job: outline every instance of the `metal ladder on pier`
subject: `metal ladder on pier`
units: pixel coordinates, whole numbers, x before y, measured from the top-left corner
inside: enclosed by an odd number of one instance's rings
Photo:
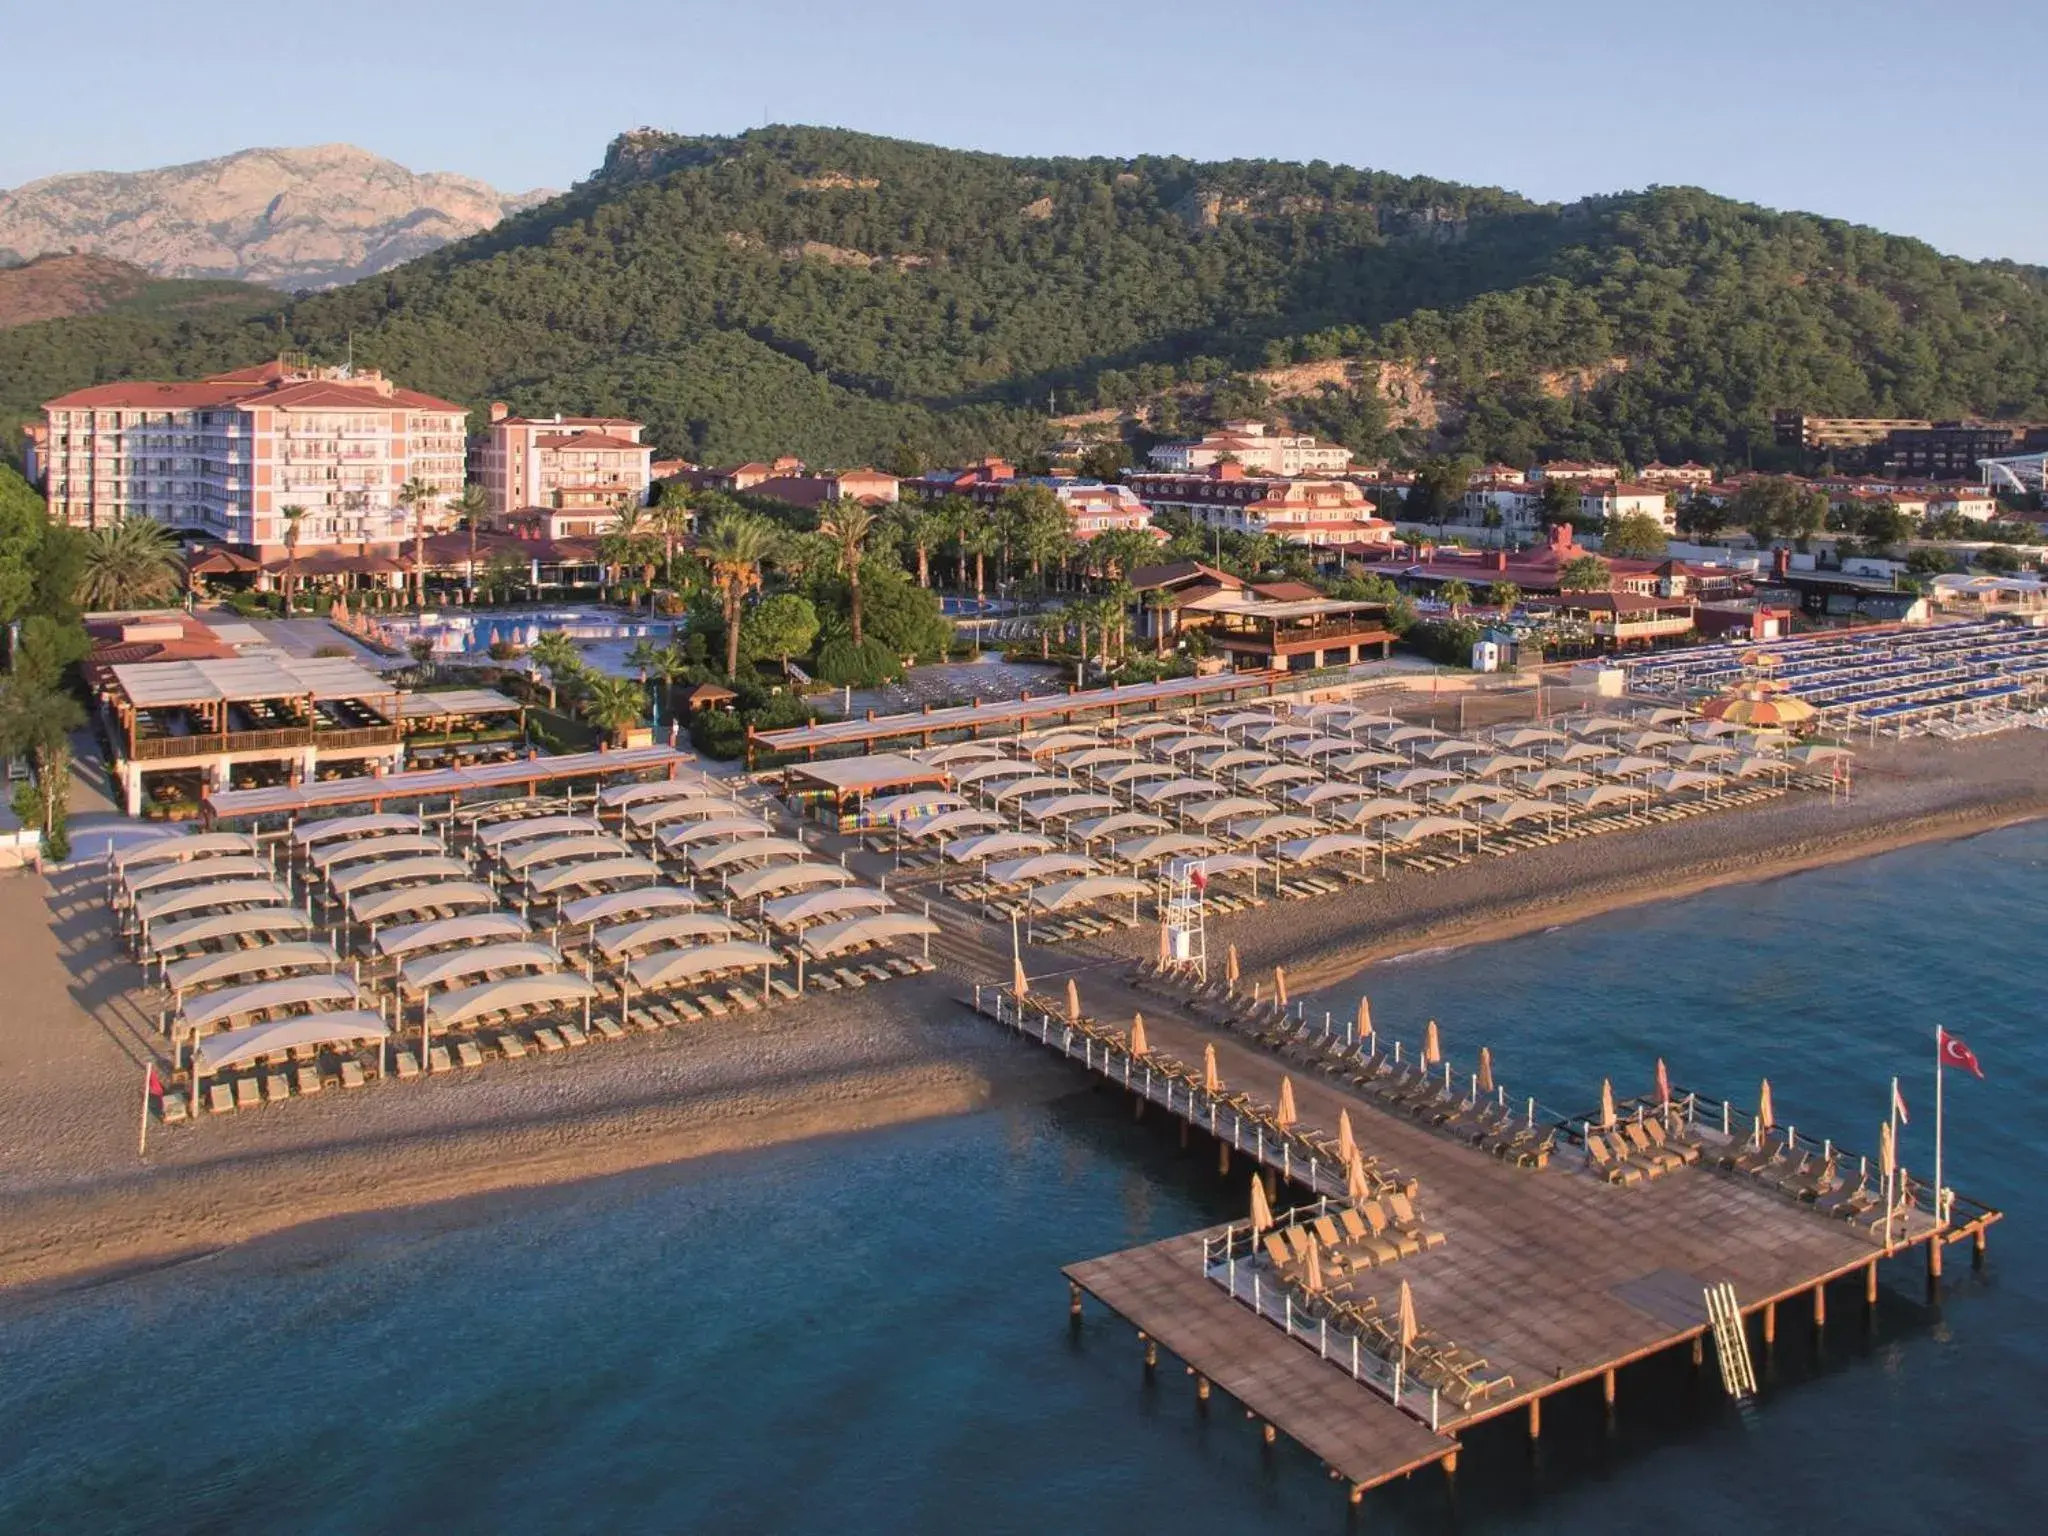
[[[1746,1330],[1732,1286],[1724,1283],[1704,1287],[1706,1308],[1715,1338],[1717,1357],[1724,1386],[1731,1397],[1742,1403],[1754,1398],[1757,1390]]]

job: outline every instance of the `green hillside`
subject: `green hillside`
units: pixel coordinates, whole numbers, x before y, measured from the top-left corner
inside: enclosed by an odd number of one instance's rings
[[[1045,409],[1146,405],[1154,424],[1263,402],[1259,370],[1300,362],[1331,364],[1308,392],[1284,386],[1272,406],[1369,454],[1448,447],[1490,457],[1558,453],[1739,459],[1767,439],[1772,406],[1855,414],[2048,416],[2048,279],[2040,270],[1946,259],[1922,244],[1804,215],[1776,214],[1681,188],[1541,206],[1507,193],[1313,163],[1024,159],[960,152],[829,130],[769,129],[723,140],[640,134],[615,142],[602,171],[567,195],[393,272],[262,315],[101,315],[0,332],[0,419],[16,420],[53,392],[106,378],[200,373],[294,349],[376,365],[409,384],[471,404],[639,414],[663,450],[716,461],[792,450],[820,463],[1029,450],[1051,435]]]

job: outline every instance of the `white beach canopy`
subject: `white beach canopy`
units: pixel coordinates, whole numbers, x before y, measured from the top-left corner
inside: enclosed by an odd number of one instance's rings
[[[816,885],[853,885],[857,878],[839,865],[817,863],[775,865],[745,870],[726,877],[726,889],[734,899],[743,901]]]
[[[326,944],[309,940],[286,942],[201,955],[171,963],[165,970],[165,984],[176,993],[256,976],[332,971],[339,962],[334,949]]]
[[[527,883],[526,889],[534,895],[545,895],[567,890],[588,889],[615,881],[632,880],[653,881],[659,877],[659,867],[651,860],[636,855],[565,864],[547,869]]]
[[[432,855],[446,852],[445,845],[425,833],[411,832],[364,836],[360,838],[339,840],[319,846],[309,852],[307,862],[313,868],[330,875],[353,863],[385,860],[407,855]]]
[[[226,988],[188,1000],[178,1013],[180,1027],[185,1030],[203,1030],[232,1018],[307,1004],[355,1001],[358,990],[353,980],[345,974],[330,972],[321,974],[292,976]]]
[[[1316,836],[1286,840],[1276,845],[1275,854],[1295,864],[1310,864],[1327,858],[1356,856],[1362,858],[1378,849],[1379,845],[1374,839],[1351,833],[1323,833]]]
[[[1398,794],[1405,794],[1413,790],[1435,784],[1453,783],[1462,780],[1460,774],[1441,768],[1417,767],[1379,773],[1378,781],[1382,788]]]
[[[524,842],[507,850],[501,855],[501,863],[507,871],[515,874],[568,862],[617,856],[632,851],[623,840],[615,836],[586,834]]]
[[[1096,771],[1091,776],[1097,784],[1107,787],[1119,787],[1127,783],[1138,784],[1153,780],[1170,779],[1179,776],[1179,767],[1169,762],[1154,761],[1124,764]]]
[[[1461,836],[1473,830],[1472,824],[1458,818],[1439,816],[1422,816],[1403,821],[1389,821],[1383,824],[1382,834],[1388,842],[1409,845],[1441,836]]]
[[[1498,745],[1514,751],[1521,751],[1533,746],[1562,743],[1568,739],[1563,732],[1547,727],[1528,725],[1500,726],[1487,734]]]
[[[1057,760],[1065,770],[1075,772],[1142,760],[1139,753],[1129,747],[1105,745],[1098,743],[1084,749],[1063,754]]]
[[[1632,778],[1654,773],[1664,766],[1661,760],[1644,756],[1623,754],[1602,759],[1590,765],[1591,770],[1606,778],[1619,779]]]
[[[793,837],[755,837],[702,849],[692,852],[689,861],[693,869],[702,872],[716,871],[730,865],[770,860],[805,859],[812,853],[807,845]]]
[[[290,906],[291,893],[276,880],[244,879],[148,893],[135,903],[135,913],[139,921],[152,926],[164,918],[233,907]]]
[[[1151,719],[1126,724],[1117,728],[1116,734],[1129,741],[1138,742],[1150,741],[1167,735],[1190,735],[1196,733],[1195,729],[1182,721]]]
[[[1325,759],[1323,765],[1327,770],[1347,774],[1359,773],[1380,768],[1398,767],[1407,761],[1398,754],[1375,748],[1364,748],[1332,755]]]
[[[1514,792],[1492,783],[1461,782],[1452,784],[1434,786],[1425,792],[1424,800],[1430,804],[1458,808],[1477,802],[1503,801],[1516,798]]]
[[[1162,782],[1142,785],[1134,791],[1135,798],[1149,805],[1167,804],[1180,799],[1217,796],[1222,790],[1214,780],[1204,778],[1176,777]]]
[[[1511,781],[1523,789],[1541,794],[1583,786],[1592,782],[1590,776],[1582,772],[1568,769],[1540,769],[1535,771],[1511,775]]]
[[[593,936],[594,945],[609,961],[658,945],[672,946],[695,941],[721,941],[745,936],[746,928],[736,921],[718,914],[702,913],[684,913],[638,921],[597,930]]]
[[[1106,812],[1115,810],[1119,803],[1107,794],[1092,791],[1065,794],[1027,802],[1021,808],[1025,818],[1040,824],[1055,819],[1069,818],[1091,812]]]
[[[406,991],[419,992],[498,972],[550,972],[562,969],[562,956],[551,946],[536,942],[508,942],[455,949],[448,952],[422,956],[403,964],[400,970],[400,984]]]
[[[898,938],[931,936],[939,932],[938,924],[921,915],[909,913],[883,913],[845,919],[807,930],[800,945],[811,958],[822,959],[853,949]]]
[[[1280,813],[1229,823],[1226,828],[1227,835],[1239,842],[1258,843],[1291,837],[1312,835],[1324,829],[1314,818],[1292,813]]]
[[[1169,858],[1197,858],[1218,851],[1216,844],[1210,839],[1192,834],[1168,831],[1141,836],[1113,844],[1113,853],[1119,862],[1132,865],[1150,863]]]
[[[1606,805],[1631,804],[1642,797],[1642,790],[1614,784],[1598,784],[1566,790],[1564,797],[1567,803],[1582,809],[1597,809]]]
[[[971,808],[942,812],[929,817],[909,819],[901,824],[902,831],[914,840],[949,839],[977,831],[998,829],[1004,826],[1004,820],[990,812]]]
[[[1547,750],[1545,754],[1550,761],[1567,764],[1576,763],[1591,764],[1609,757],[1610,751],[1607,745],[1598,741],[1574,740]]]
[[[227,939],[263,934],[308,933],[312,927],[310,916],[301,909],[282,905],[273,905],[207,915],[163,926],[149,935],[146,950],[152,956],[161,956]]]
[[[494,908],[497,904],[497,895],[489,886],[473,881],[452,881],[371,893],[353,904],[351,911],[355,920],[366,923],[379,923],[391,918],[430,912],[454,912],[469,908]]]
[[[330,890],[345,898],[379,888],[402,884],[415,884],[462,878],[471,872],[464,860],[445,854],[427,856],[401,857],[357,867],[353,866],[329,880]]]
[[[761,911],[768,921],[780,927],[795,927],[859,912],[885,910],[895,906],[895,900],[885,892],[865,887],[850,887],[841,889],[811,891],[764,902]]]
[[[1720,786],[1723,782],[1719,773],[1690,769],[1675,769],[1648,774],[1646,781],[1664,795],[1675,794],[1690,789],[1708,790]]]
[[[116,873],[123,873],[138,866],[223,854],[255,853],[258,847],[255,836],[243,833],[209,833],[205,834],[183,834],[157,838],[114,853],[112,860]]]
[[[1670,761],[1690,767],[1695,767],[1702,764],[1717,764],[1737,756],[1735,748],[1719,743],[1695,742],[1672,748],[1664,754]]]
[[[312,1014],[262,1023],[235,1030],[224,1031],[201,1039],[194,1056],[195,1069],[201,1074],[216,1073],[266,1056],[281,1055],[299,1049],[381,1042],[391,1031],[381,1015],[363,1009]]]
[[[1073,751],[1098,742],[1102,739],[1096,732],[1086,729],[1063,728],[1047,734],[1023,739],[1020,744],[1034,759]]]
[[[486,850],[493,852],[523,841],[584,833],[598,833],[605,829],[593,818],[564,815],[546,816],[480,825],[476,832],[476,842]]]
[[[1040,776],[1038,766],[1033,762],[1002,757],[996,757],[961,770],[954,775],[955,783],[963,787],[985,783],[997,783],[1008,779]]]
[[[391,834],[418,833],[424,831],[424,824],[418,816],[398,813],[375,813],[316,821],[297,827],[291,835],[299,848],[308,849],[334,842]]]
[[[565,925],[592,924],[620,919],[698,909],[706,904],[704,898],[688,887],[662,884],[582,898],[562,905],[559,916]]]
[[[625,821],[637,830],[643,831],[672,824],[739,816],[743,809],[732,799],[698,792],[687,797],[631,806],[625,813]]]
[[[1042,834],[1017,831],[1005,831],[989,834],[972,836],[944,844],[943,855],[949,862],[963,863],[1001,857],[1005,855],[1048,851],[1054,847],[1052,840]]]
[[[1414,743],[1413,751],[1418,758],[1433,763],[1438,763],[1465,757],[1480,757],[1489,755],[1491,749],[1484,743],[1464,738],[1448,738],[1439,740]]]
[[[1081,791],[1086,787],[1070,777],[1035,774],[1033,776],[1004,783],[989,797],[997,804],[1030,796],[1040,796]]]
[[[517,914],[505,911],[488,911],[394,926],[379,934],[376,943],[377,952],[388,957],[401,957],[422,952],[525,936],[528,926]]]
[[[425,1006],[429,1019],[442,1027],[451,1027],[527,1007],[595,999],[597,989],[581,975],[565,972],[499,978],[429,996]]]
[[[958,794],[946,791],[926,790],[921,792],[909,792],[869,799],[865,806],[866,813],[892,824],[904,820],[914,812],[922,814],[966,808],[968,801]]]
[[[1517,753],[1491,753],[1474,758],[1461,766],[1469,776],[1479,778],[1491,778],[1508,772],[1538,769],[1541,765],[1536,759]]]
[[[1278,761],[1274,754],[1262,750],[1234,747],[1202,754],[1196,760],[1197,765],[1209,775],[1220,775],[1242,768],[1274,764]]]
[[[1373,822],[1414,816],[1422,808],[1413,800],[1387,796],[1366,796],[1350,802],[1321,807],[1321,814],[1330,821],[1349,826],[1358,826]]]
[[[1232,795],[1211,801],[1183,808],[1181,814],[1186,821],[1207,828],[1217,821],[1271,813],[1273,806],[1263,799],[1239,795]]]
[[[626,969],[633,988],[640,990],[657,989],[732,971],[763,968],[774,965],[780,958],[772,948],[753,941],[728,941],[686,948],[659,951],[636,959]]]
[[[598,803],[604,809],[623,809],[644,804],[684,800],[704,794],[710,781],[700,775],[693,774],[666,780],[646,781],[608,786],[599,792]]]
[[[1228,737],[1204,732],[1194,731],[1155,745],[1154,750],[1162,757],[1176,759],[1193,753],[1206,752],[1230,748],[1232,744]]]
[[[1278,763],[1258,767],[1238,775],[1238,783],[1252,790],[1265,790],[1278,785],[1312,783],[1322,782],[1323,775],[1311,767],[1295,763]]]
[[[1444,733],[1433,728],[1413,724],[1393,723],[1368,727],[1365,733],[1369,738],[1388,746],[1418,743],[1442,738]]]
[[[147,866],[129,873],[125,878],[127,892],[131,898],[147,892],[231,879],[265,878],[275,873],[267,859],[249,855],[230,855],[197,859],[170,864]]]
[[[926,766],[941,767],[951,764],[999,759],[1008,756],[1004,749],[982,742],[965,741],[936,746],[908,754],[916,761]]]
[[[1618,733],[1614,738],[1615,745],[1626,753],[1643,753],[1661,746],[1679,745],[1687,739],[1683,736],[1667,730],[1657,729],[1647,729]]]
[[[990,863],[985,871],[991,883],[1007,886],[1025,884],[1066,875],[1095,873],[1100,867],[1096,860],[1077,853],[1054,851],[1035,854],[1012,860]]]
[[[1059,881],[1031,890],[1026,897],[1031,906],[1046,912],[1055,912],[1111,899],[1128,899],[1142,897],[1150,888],[1146,882],[1132,878],[1109,875],[1092,875],[1074,879]]]
[[[1308,809],[1333,801],[1357,800],[1371,797],[1371,791],[1357,783],[1345,781],[1324,781],[1298,787],[1287,792],[1287,800]]]
[[[664,827],[657,835],[657,841],[670,850],[692,848],[702,845],[716,846],[773,834],[773,829],[760,818],[740,815],[723,815],[709,819]]]
[[[1502,826],[1529,819],[1548,818],[1557,815],[1560,807],[1554,802],[1530,798],[1509,799],[1479,807],[1475,813],[1476,820],[1487,826]]]
[[[1115,838],[1127,833],[1164,832],[1170,830],[1172,824],[1153,814],[1131,811],[1071,823],[1069,830],[1072,835],[1081,838],[1085,843],[1105,838]]]

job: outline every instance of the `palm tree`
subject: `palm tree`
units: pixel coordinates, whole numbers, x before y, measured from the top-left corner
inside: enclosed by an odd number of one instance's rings
[[[424,554],[427,508],[435,500],[437,493],[432,484],[415,476],[403,483],[396,496],[397,503],[408,510],[411,516],[414,546],[414,573],[416,590],[415,605],[424,611],[425,571]]]
[[[308,512],[304,506],[287,505],[280,508],[280,514],[284,522],[283,543],[288,557],[284,580],[284,612],[287,617],[291,616],[297,569],[297,553],[302,521]]]
[[[1511,615],[1522,599],[1522,592],[1514,582],[1496,581],[1487,588],[1488,601],[1504,617]]]
[[[88,611],[147,607],[174,599],[181,586],[183,567],[178,553],[162,525],[145,518],[127,518],[89,531],[85,537],[75,595],[77,602]]]
[[[584,717],[590,724],[602,730],[614,744],[622,743],[627,731],[640,721],[645,700],[643,689],[631,679],[601,674],[588,679],[582,706]]]
[[[689,670],[690,665],[687,654],[672,640],[658,651],[648,670],[660,686],[662,703],[673,717],[673,688],[675,681]]]
[[[726,674],[729,679],[737,679],[741,613],[745,597],[761,585],[761,565],[776,545],[776,527],[765,518],[747,511],[722,514],[706,531],[697,551],[709,570],[711,581],[720,596],[726,632]]]
[[[655,645],[650,639],[643,637],[636,641],[623,658],[626,665],[636,671],[639,681],[644,688],[650,672],[658,666],[664,649]]]
[[[1167,588],[1152,588],[1143,593],[1142,606],[1151,613],[1158,655],[1163,658],[1166,653],[1167,631],[1167,617],[1174,609],[1173,594]]]
[[[1473,593],[1469,584],[1461,578],[1452,578],[1440,587],[1439,595],[1449,606],[1451,616],[1454,621],[1459,618],[1462,607],[1472,601]]]
[[[967,562],[971,554],[970,537],[972,530],[987,523],[987,514],[967,498],[955,495],[943,498],[939,504],[937,515],[943,526],[945,538],[953,543],[956,563],[956,589],[964,592],[967,585]]]
[[[819,523],[819,532],[832,541],[836,548],[838,568],[847,580],[849,588],[849,631],[853,643],[857,648],[863,641],[860,575],[866,542],[875,529],[877,520],[872,510],[860,501],[842,499],[831,502]]]
[[[451,504],[451,509],[460,516],[466,528],[468,545],[465,585],[471,604],[475,602],[478,534],[482,519],[487,515],[489,502],[487,493],[481,485],[466,484]]]
[[[530,663],[545,674],[550,710],[556,708],[558,701],[558,688],[562,681],[578,672],[582,666],[581,657],[574,644],[563,631],[551,630],[540,634],[528,650]]]
[[[1569,591],[1591,592],[1608,590],[1612,584],[1611,567],[1597,556],[1581,555],[1566,561],[1559,568],[1556,579],[1560,592]]]
[[[985,561],[988,556],[997,552],[1000,541],[998,530],[984,517],[963,526],[956,536],[963,560],[970,554],[973,560],[974,575],[973,588],[978,606],[985,598]]]
[[[663,578],[665,586],[674,587],[673,567],[675,550],[689,533],[694,514],[691,488],[672,479],[662,484],[656,496],[651,519],[663,542]]]
[[[905,542],[914,551],[918,584],[923,588],[930,588],[930,557],[933,549],[945,535],[945,529],[940,518],[921,502],[905,502],[898,505],[891,518]]]

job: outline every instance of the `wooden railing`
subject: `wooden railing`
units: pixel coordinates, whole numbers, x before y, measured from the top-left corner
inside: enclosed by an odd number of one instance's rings
[[[140,738],[134,742],[133,758],[137,761],[171,761],[236,752],[271,750],[307,746],[315,739],[311,727],[296,726],[264,730]]]
[[[395,723],[388,723],[373,726],[317,729],[313,734],[313,745],[320,749],[335,750],[398,745],[402,738],[402,727]]]

